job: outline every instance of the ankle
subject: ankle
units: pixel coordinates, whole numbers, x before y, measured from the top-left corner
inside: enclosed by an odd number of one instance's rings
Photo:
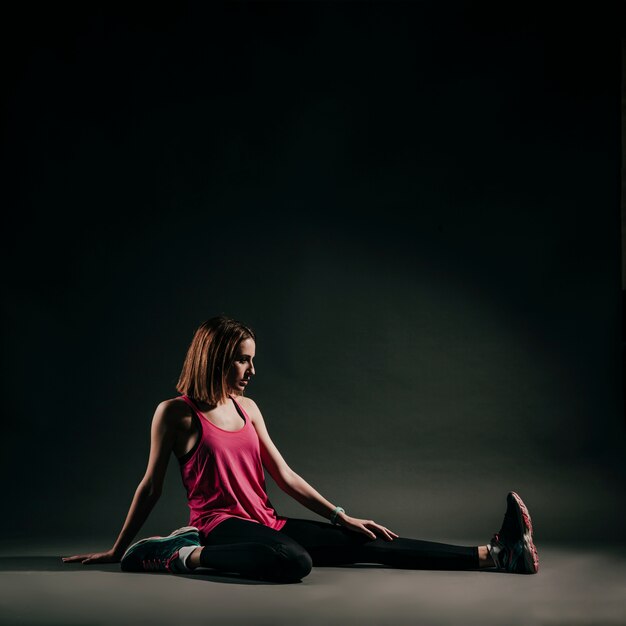
[[[189,555],[186,560],[186,565],[189,569],[193,570],[201,565],[200,559],[200,555],[204,546],[199,546],[191,553]]]
[[[179,549],[178,554],[178,558],[184,569],[188,571],[191,571],[196,568],[199,564],[199,555],[195,554],[198,552],[198,547],[194,546],[184,546]]]
[[[478,546],[479,569],[486,568],[495,567],[495,563],[489,551],[488,546]]]

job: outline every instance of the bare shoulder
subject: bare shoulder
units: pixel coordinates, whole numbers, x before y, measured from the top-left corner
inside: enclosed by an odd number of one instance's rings
[[[253,423],[258,420],[263,420],[260,410],[256,402],[249,397],[245,396],[241,396],[237,398],[237,402],[241,405],[250,418]]]
[[[181,421],[190,416],[191,412],[190,407],[184,402],[175,398],[172,398],[161,401],[157,406],[154,415],[154,420],[162,423],[170,427],[180,427]]]

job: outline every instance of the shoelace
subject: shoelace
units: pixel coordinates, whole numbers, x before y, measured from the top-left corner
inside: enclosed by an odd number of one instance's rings
[[[145,571],[149,571],[160,570],[171,571],[170,563],[179,557],[179,552],[175,551],[169,558],[165,560],[161,558],[145,559],[142,560],[142,565]]]

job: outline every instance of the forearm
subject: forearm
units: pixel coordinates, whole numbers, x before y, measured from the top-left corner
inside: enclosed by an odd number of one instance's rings
[[[121,557],[141,528],[161,495],[152,491],[141,482],[135,493],[122,529],[113,547],[114,552]]]
[[[281,486],[285,492],[307,508],[325,518],[329,520],[336,506],[325,498],[304,479],[294,472]]]

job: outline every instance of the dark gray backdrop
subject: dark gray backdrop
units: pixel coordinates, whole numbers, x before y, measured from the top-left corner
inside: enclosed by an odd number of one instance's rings
[[[115,539],[147,462],[151,414],[160,400],[170,397],[195,326],[220,312],[250,323],[258,332],[257,376],[250,388],[286,461],[334,503],[356,516],[372,518],[409,537],[486,541],[500,523],[508,489],[519,490],[534,514],[538,540],[586,541],[618,537],[624,522],[624,422],[621,402],[619,184],[620,162],[620,58],[614,5],[577,9],[557,4],[504,7],[470,2],[358,3],[111,3],[91,5],[23,3],[3,20],[7,86],[3,150],[5,193],[3,344],[3,536],[7,542],[81,538],[102,549]],[[188,522],[184,494],[173,458],[164,495],[141,534],[165,533]],[[318,518],[282,493],[268,477],[271,499],[281,514]]]

